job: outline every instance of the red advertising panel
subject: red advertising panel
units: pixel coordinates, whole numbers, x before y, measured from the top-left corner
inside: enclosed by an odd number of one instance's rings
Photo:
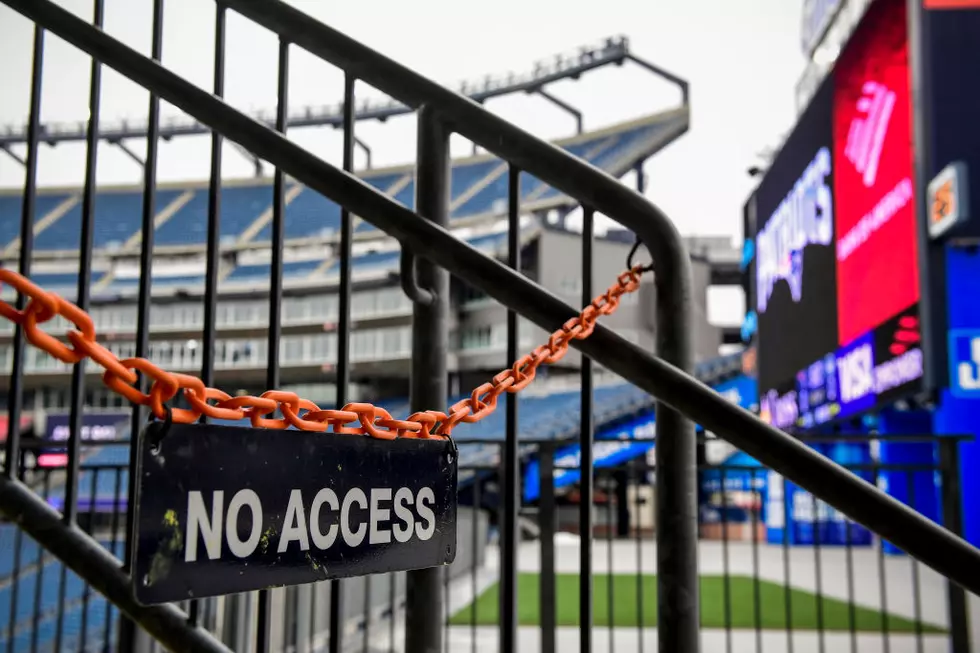
[[[835,71],[833,138],[837,289],[838,343],[843,346],[915,303],[920,298],[912,159],[912,138],[906,14],[903,2],[880,3],[872,8],[838,62]]]

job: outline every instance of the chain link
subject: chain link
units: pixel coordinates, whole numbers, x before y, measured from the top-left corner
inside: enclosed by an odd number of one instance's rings
[[[395,419],[384,409],[368,403],[351,403],[338,410],[322,409],[313,402],[290,392],[270,390],[259,396],[231,396],[219,389],[208,387],[197,377],[165,371],[145,358],[120,359],[98,342],[93,320],[85,311],[54,293],[45,291],[15,271],[0,268],[0,286],[7,284],[28,300],[23,311],[0,299],[0,317],[21,326],[28,342],[64,363],[74,364],[88,358],[104,369],[103,384],[135,405],[147,406],[159,420],[167,416],[167,403],[181,393],[192,408],[170,409],[172,422],[193,423],[202,416],[227,420],[248,419],[254,428],[285,429],[291,426],[301,430],[363,435],[386,440],[398,438],[448,438],[457,424],[478,422],[494,412],[500,395],[517,393],[533,381],[540,365],[554,363],[565,357],[571,341],[584,339],[591,335],[599,317],[613,313],[618,308],[621,296],[635,291],[646,268],[636,265],[620,274],[616,282],[550,336],[546,344],[541,345],[449,408],[447,413],[433,410],[414,413],[404,420]],[[59,315],[76,326],[65,335],[68,345],[41,329],[41,325]],[[150,389],[145,394],[137,386],[138,374],[150,379]],[[279,410],[281,419],[267,417]]]

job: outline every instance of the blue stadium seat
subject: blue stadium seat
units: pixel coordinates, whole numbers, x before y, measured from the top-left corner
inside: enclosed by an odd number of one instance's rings
[[[236,283],[247,281],[268,282],[271,272],[271,263],[237,266],[225,280],[226,284],[230,282]],[[299,278],[307,276],[319,267],[322,261],[316,260],[305,261],[283,262],[283,278]]]
[[[220,216],[220,239],[224,241],[237,238],[265,211],[271,206],[273,200],[272,185],[266,182],[257,185],[222,186],[220,196],[221,209]],[[202,244],[206,242],[209,194],[207,189],[198,189],[190,201],[155,231],[155,244],[160,245],[187,245]]]
[[[103,248],[113,243],[121,245],[140,230],[142,218],[143,191],[100,191],[95,198],[95,213],[93,227],[93,243],[96,248]],[[82,203],[77,203],[64,215],[37,236],[34,246],[40,250],[77,250],[80,246],[80,236],[82,217]],[[156,197],[156,212],[162,211],[183,191],[176,190],[159,190]]]
[[[401,189],[391,198],[409,208],[414,208],[414,194],[415,190],[414,178]],[[405,175],[403,172],[388,176],[369,178],[364,180],[382,190],[385,191]],[[355,228],[355,233],[363,233],[373,231],[378,231],[376,227],[368,221],[361,220]]]
[[[21,212],[23,204],[21,194],[0,196],[0,248],[7,246],[13,239],[19,237],[20,233]],[[70,196],[63,193],[50,195],[46,194],[37,195],[35,202],[35,214],[34,223],[45,216]]]
[[[353,273],[362,272],[369,269],[376,268],[397,268],[400,255],[400,251],[389,251],[387,252],[374,252],[353,257],[351,261]],[[327,272],[328,275],[339,274],[340,266],[340,262],[337,258],[329,268]]]

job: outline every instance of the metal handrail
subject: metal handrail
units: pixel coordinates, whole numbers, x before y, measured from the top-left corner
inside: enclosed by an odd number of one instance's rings
[[[578,312],[541,287],[388,198],[360,180],[328,164],[285,138],[46,0],[2,0],[21,13],[259,155],[317,191],[361,215],[425,257],[543,327],[552,328]],[[729,402],[679,368],[652,355],[600,325],[588,339],[574,343],[579,350],[728,441],[857,522],[862,523],[925,564],[969,590],[980,595],[980,551],[958,537],[792,437],[764,423],[749,412]],[[433,91],[435,109],[455,125],[472,120],[478,125],[465,133],[481,137],[496,153],[510,158],[543,180],[633,227],[651,247],[658,267],[658,288],[671,282],[667,273],[686,270],[683,248],[672,242],[645,239],[661,231],[669,235],[677,232],[653,206],[602,173],[455,96],[444,89]],[[292,29],[292,23],[277,24],[280,12],[301,14],[280,3],[223,0],[230,6],[243,5],[264,22],[268,18],[277,29]],[[360,64],[337,57],[365,80],[372,77]],[[323,46],[335,50],[351,41],[344,36]],[[499,142],[492,140],[492,128],[501,124]],[[421,92],[417,89],[403,94],[418,101]],[[299,30],[307,39],[317,32]],[[417,82],[404,79],[398,87]],[[654,215],[653,223],[639,224]],[[669,436],[657,445],[668,445]],[[5,479],[3,486],[18,482]]]

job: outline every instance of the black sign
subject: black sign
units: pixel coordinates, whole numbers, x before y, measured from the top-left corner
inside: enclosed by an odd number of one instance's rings
[[[836,262],[834,239],[834,181],[831,113],[833,89],[829,80],[823,84],[771,166],[755,193],[755,256],[752,269],[754,280],[752,298],[758,321],[758,374],[761,393],[794,380],[798,372],[837,347]]]
[[[376,573],[425,568],[452,563],[456,552],[457,450],[452,441],[408,439],[384,441],[365,436],[338,435],[291,430],[281,431],[211,425],[152,424],[141,439],[134,580],[136,598],[145,605]]]

